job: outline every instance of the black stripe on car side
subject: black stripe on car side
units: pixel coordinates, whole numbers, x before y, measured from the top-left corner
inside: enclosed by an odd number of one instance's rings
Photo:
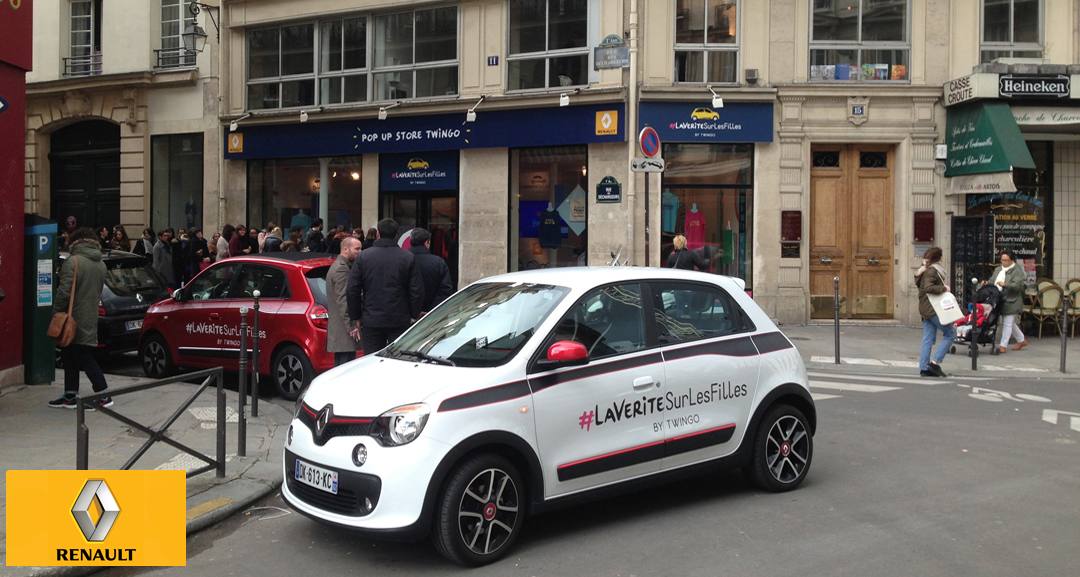
[[[561,383],[633,368],[659,363],[663,361],[661,354],[657,352],[626,359],[600,364],[591,364],[575,369],[528,379],[533,393],[536,393],[551,386]]]
[[[752,336],[753,342],[757,347],[759,354],[764,354],[786,349],[793,348],[792,344],[783,333],[777,331]]]
[[[644,463],[728,442],[732,437],[736,428],[735,423],[642,445],[588,458],[558,466],[557,471],[558,480],[562,482]]]
[[[492,387],[460,395],[446,399],[439,406],[438,411],[442,412],[470,408],[514,399],[529,395],[531,391],[527,382],[523,380]]]
[[[735,338],[693,345],[681,348],[664,350],[664,359],[668,361],[703,355],[717,355],[739,357],[746,357],[758,355],[758,350],[749,336]]]

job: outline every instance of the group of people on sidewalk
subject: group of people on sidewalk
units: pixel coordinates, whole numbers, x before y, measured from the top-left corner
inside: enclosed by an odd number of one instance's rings
[[[920,361],[920,376],[941,377],[947,376],[940,365],[957,337],[954,323],[941,323],[928,295],[939,295],[951,291],[951,287],[945,283],[946,272],[941,263],[943,252],[940,247],[932,247],[924,253],[922,265],[915,273],[915,282],[918,287],[919,309],[924,329]],[[1005,353],[1011,338],[1016,340],[1014,351],[1024,348],[1028,343],[1020,327],[1019,318],[1023,311],[1023,298],[1026,286],[1024,268],[1016,266],[1015,255],[1007,250],[1001,253],[1000,262],[988,279],[981,282],[982,286],[993,285],[1001,292],[1002,308],[1002,328],[997,346],[999,353]],[[931,358],[938,331],[943,334],[943,340]]]

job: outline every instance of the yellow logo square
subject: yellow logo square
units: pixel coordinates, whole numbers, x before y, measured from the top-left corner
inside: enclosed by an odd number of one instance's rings
[[[607,111],[600,111],[596,112],[595,130],[596,135],[618,135],[618,114],[617,110],[609,110]]]
[[[243,153],[243,133],[231,133],[227,135],[228,141],[228,153]]]
[[[8,470],[6,476],[7,513],[6,526],[7,566],[186,566],[186,480],[184,471],[22,471]]]

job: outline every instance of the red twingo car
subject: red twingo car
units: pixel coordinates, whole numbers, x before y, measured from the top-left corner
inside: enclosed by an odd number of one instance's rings
[[[253,291],[260,291],[260,346],[259,373],[270,377],[280,394],[290,400],[295,400],[316,374],[333,368],[333,353],[326,352],[327,302],[324,278],[334,258],[322,253],[280,253],[230,258],[213,264],[168,298],[155,304],[147,311],[140,337],[140,354],[145,375],[152,378],[163,378],[173,373],[178,366],[205,368],[222,366],[227,370],[238,370],[240,345],[240,307],[253,308]],[[252,334],[250,326],[247,346],[250,351]],[[249,311],[248,324],[253,321]]]

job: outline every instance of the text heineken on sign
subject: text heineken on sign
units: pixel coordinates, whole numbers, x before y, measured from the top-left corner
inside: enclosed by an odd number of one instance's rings
[[[999,95],[1003,98],[1023,97],[1068,98],[1071,92],[1071,82],[1070,77],[1064,75],[1044,76],[1001,75],[999,79]]]

